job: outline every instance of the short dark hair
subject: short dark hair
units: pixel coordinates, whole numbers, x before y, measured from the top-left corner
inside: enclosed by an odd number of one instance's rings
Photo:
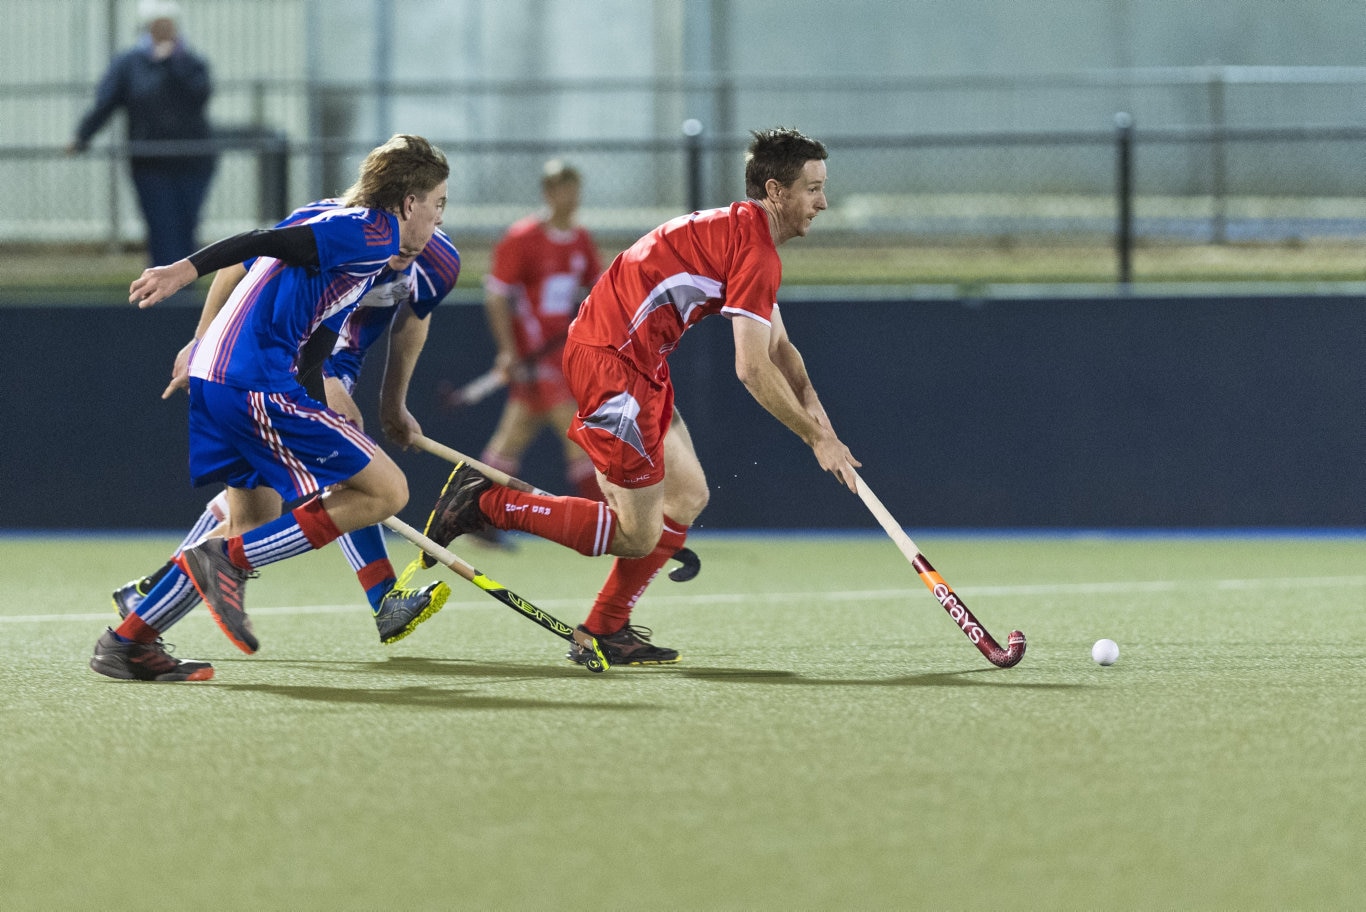
[[[747,197],[761,199],[766,197],[765,187],[768,180],[773,179],[786,186],[798,179],[807,161],[827,159],[828,153],[823,144],[806,136],[794,128],[778,128],[750,132],[753,138],[746,155],[745,176]]]

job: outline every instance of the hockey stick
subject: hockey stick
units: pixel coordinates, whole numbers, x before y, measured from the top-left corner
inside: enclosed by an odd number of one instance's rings
[[[1013,667],[1023,658],[1026,647],[1026,639],[1023,631],[1015,630],[1010,633],[1007,648],[1003,649],[971,613],[963,602],[923,555],[915,544],[859,476],[854,475],[859,496],[897,546],[907,558],[923,582],[967,637],[993,665],[1004,668]]]
[[[448,446],[425,436],[419,435],[412,442],[414,446],[453,464],[463,462],[496,483],[520,492],[548,496],[549,493],[502,471],[463,454]],[[669,572],[669,579],[678,582],[686,582],[696,577],[700,571],[700,558],[690,548],[684,547],[677,550],[672,558],[681,564]]]
[[[483,475],[496,483],[520,492],[549,496],[549,492],[543,490],[480,461],[466,455],[444,444],[419,434],[411,443],[418,448],[453,464],[464,462]]]
[[[498,368],[492,368],[458,388],[444,379],[438,386],[439,399],[444,408],[451,410],[474,405],[505,386],[509,385],[507,374]],[[568,329],[553,336],[540,347],[517,362],[516,371],[528,370],[534,379],[537,360],[555,346],[565,341]]]
[[[496,369],[491,369],[458,388],[446,380],[441,381],[437,390],[440,403],[445,408],[451,410],[473,405],[481,401],[491,394],[507,385],[507,381],[503,373]]]
[[[383,524],[434,557],[461,577],[558,636],[593,652],[594,656],[585,665],[591,672],[600,673],[610,667],[596,638],[586,632],[571,627],[486,576],[456,555],[396,517],[389,517]]]

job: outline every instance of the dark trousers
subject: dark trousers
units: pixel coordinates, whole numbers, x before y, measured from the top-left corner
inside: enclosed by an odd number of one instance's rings
[[[165,265],[183,258],[198,249],[197,230],[200,214],[215,168],[215,160],[211,158],[173,159],[159,158],[134,161],[131,168],[132,177],[146,226],[148,255],[152,265]]]

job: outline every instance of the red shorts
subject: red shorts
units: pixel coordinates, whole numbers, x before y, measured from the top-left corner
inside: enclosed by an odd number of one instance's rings
[[[534,415],[542,415],[559,405],[573,401],[573,397],[561,365],[561,349],[540,358],[528,372],[531,376],[511,383],[508,388],[508,399],[520,402]]]
[[[588,454],[597,470],[613,483],[624,488],[647,487],[661,482],[665,476],[664,439],[672,421],[674,393],[671,383],[661,384],[645,376],[613,350],[571,343],[565,350],[564,370],[570,388],[578,405],[578,411],[566,434]]]

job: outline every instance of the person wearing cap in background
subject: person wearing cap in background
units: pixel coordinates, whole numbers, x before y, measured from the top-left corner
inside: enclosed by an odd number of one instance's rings
[[[206,112],[213,86],[207,61],[190,49],[179,34],[179,6],[166,0],[143,0],[137,7],[142,30],[137,45],[116,55],[97,86],[94,104],[79,122],[74,139],[65,147],[68,155],[86,150],[91,139],[120,107],[126,112],[132,178],[147,230],[147,250],[151,265],[164,265],[183,259],[198,248],[196,237],[200,213],[215,169],[216,158],[207,148],[186,153],[160,144],[207,143],[211,134]]]

